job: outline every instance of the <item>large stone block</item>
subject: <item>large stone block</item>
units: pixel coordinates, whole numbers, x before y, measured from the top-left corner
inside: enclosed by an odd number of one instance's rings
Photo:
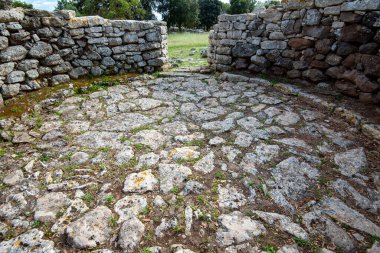
[[[20,85],[18,82],[17,84],[13,84],[3,85],[0,89],[1,93],[4,99],[5,98],[10,98],[16,96],[20,91]]]
[[[5,49],[0,52],[0,58],[1,62],[8,62],[21,60],[25,58],[28,52],[23,46],[12,46]]]
[[[11,10],[0,10],[0,23],[17,22],[23,20],[24,16],[25,16],[23,12],[13,9]]]
[[[341,11],[364,11],[379,10],[380,8],[380,0],[354,0],[356,1],[347,2],[343,3],[341,7]]]
[[[276,9],[269,9],[264,12],[260,13],[259,16],[261,18],[265,20],[263,21],[271,22],[275,23],[280,21],[282,17],[283,13]]]
[[[307,10],[306,14],[303,20],[303,23],[306,25],[312,26],[315,25],[319,25],[322,17],[322,14],[316,9],[309,9],[311,10]]]
[[[308,48],[313,46],[314,44],[314,42],[308,39],[300,38],[294,38],[289,40],[289,46],[293,48],[298,50]]]
[[[250,57],[256,53],[259,48],[256,46],[250,44],[244,43],[239,43],[234,47],[232,49],[232,55],[235,57]]]
[[[339,5],[347,0],[315,0],[315,6],[320,8],[324,8],[325,7]]]
[[[268,50],[272,50],[277,49],[282,50],[287,48],[287,42],[283,41],[263,41],[265,42],[261,42],[260,47],[261,45],[261,49]]]
[[[284,7],[289,10],[300,10],[306,8],[310,8],[314,7],[314,0],[289,0],[284,3]]]
[[[341,37],[341,41],[346,42],[354,42],[361,43],[363,44],[368,42],[373,37],[373,33],[371,29],[367,28],[367,27],[356,24],[346,25],[342,30]]]
[[[328,26],[305,26],[303,29],[303,34],[314,38],[318,38],[320,39],[327,38],[330,34],[330,27]]]
[[[53,53],[53,49],[51,45],[45,42],[44,42],[40,41],[42,42],[37,42],[37,43],[33,45],[29,52],[29,56],[33,58],[38,58],[36,59],[44,58],[48,56]]]

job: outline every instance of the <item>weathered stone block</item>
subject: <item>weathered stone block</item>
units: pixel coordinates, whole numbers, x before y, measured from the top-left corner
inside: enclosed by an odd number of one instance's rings
[[[25,16],[23,12],[13,9],[11,10],[0,10],[0,23],[15,22],[17,22],[23,20],[24,16]]]
[[[28,52],[23,46],[12,46],[5,49],[0,52],[0,58],[1,62],[8,62],[21,60],[25,58]]]
[[[290,39],[288,43],[289,43],[289,46],[297,50],[299,50],[311,47],[314,45],[314,42],[310,40],[302,38],[292,38],[294,39]]]
[[[306,25],[312,26],[315,25],[319,25],[322,17],[322,14],[316,9],[311,9],[307,10],[306,14],[303,20],[303,23]]]
[[[232,49],[232,55],[235,57],[250,57],[256,53],[258,49],[258,47],[250,44],[244,43],[239,43],[234,47]]]
[[[343,3],[341,7],[341,11],[364,11],[379,10],[380,8],[380,0],[355,0],[355,1]]]
[[[265,42],[261,42],[260,47],[261,45],[261,49],[267,49],[269,50],[278,49],[282,50],[287,48],[287,43],[284,41],[263,41]]]
[[[36,59],[44,58],[53,53],[53,49],[51,45],[45,42],[40,41],[42,42],[37,42],[37,43],[33,45],[29,52],[29,56],[33,58],[38,58]]]
[[[315,6],[321,8],[322,8],[330,6],[339,5],[346,1],[347,0],[315,0]]]

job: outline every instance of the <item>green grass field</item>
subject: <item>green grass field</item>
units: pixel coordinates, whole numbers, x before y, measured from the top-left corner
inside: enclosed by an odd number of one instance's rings
[[[168,37],[168,47],[169,57],[172,61],[176,59],[180,60],[181,62],[176,64],[180,67],[192,67],[207,66],[207,58],[201,58],[200,50],[208,47],[208,33],[185,33],[170,33]],[[196,53],[191,56],[189,54],[192,48],[196,48]]]

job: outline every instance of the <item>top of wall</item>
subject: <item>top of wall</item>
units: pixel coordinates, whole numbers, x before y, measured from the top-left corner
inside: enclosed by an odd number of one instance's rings
[[[254,20],[254,19],[259,17],[264,19],[264,21],[276,22],[282,19],[286,19],[286,17],[280,16],[279,12],[282,12],[298,10],[316,8],[325,8],[326,11],[331,12],[333,8],[339,8],[339,12],[366,11],[380,11],[380,0],[283,0],[281,5],[259,12],[232,15],[224,14],[219,16],[218,19],[219,22],[228,21],[235,21],[242,22]]]
[[[125,20],[113,20],[105,19],[99,16],[90,16],[76,17],[75,11],[67,10],[63,10],[51,12],[46,11],[42,10],[28,9],[16,8],[17,9],[5,10],[0,10],[0,23],[19,22],[28,19],[32,19],[35,17],[41,18],[42,24],[46,26],[59,27],[67,27],[70,29],[83,28],[87,28],[97,26],[109,26],[122,28],[127,31],[138,31],[142,29],[148,29],[155,26],[166,26],[166,22],[151,20],[147,21]]]

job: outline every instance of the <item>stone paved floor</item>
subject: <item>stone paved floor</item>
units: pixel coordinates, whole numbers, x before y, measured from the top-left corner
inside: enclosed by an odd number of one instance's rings
[[[162,78],[142,77],[99,91],[79,95],[70,90],[61,91],[59,95],[41,102],[35,113],[18,120],[2,119],[0,123],[2,139],[8,140],[0,144],[1,152],[0,235],[0,252],[105,252],[277,252],[367,252],[379,252],[380,222],[380,171],[379,146],[338,118],[307,105],[295,96],[285,95],[274,90],[269,81],[254,78],[247,81],[224,82],[212,76],[197,74],[174,74]]]

